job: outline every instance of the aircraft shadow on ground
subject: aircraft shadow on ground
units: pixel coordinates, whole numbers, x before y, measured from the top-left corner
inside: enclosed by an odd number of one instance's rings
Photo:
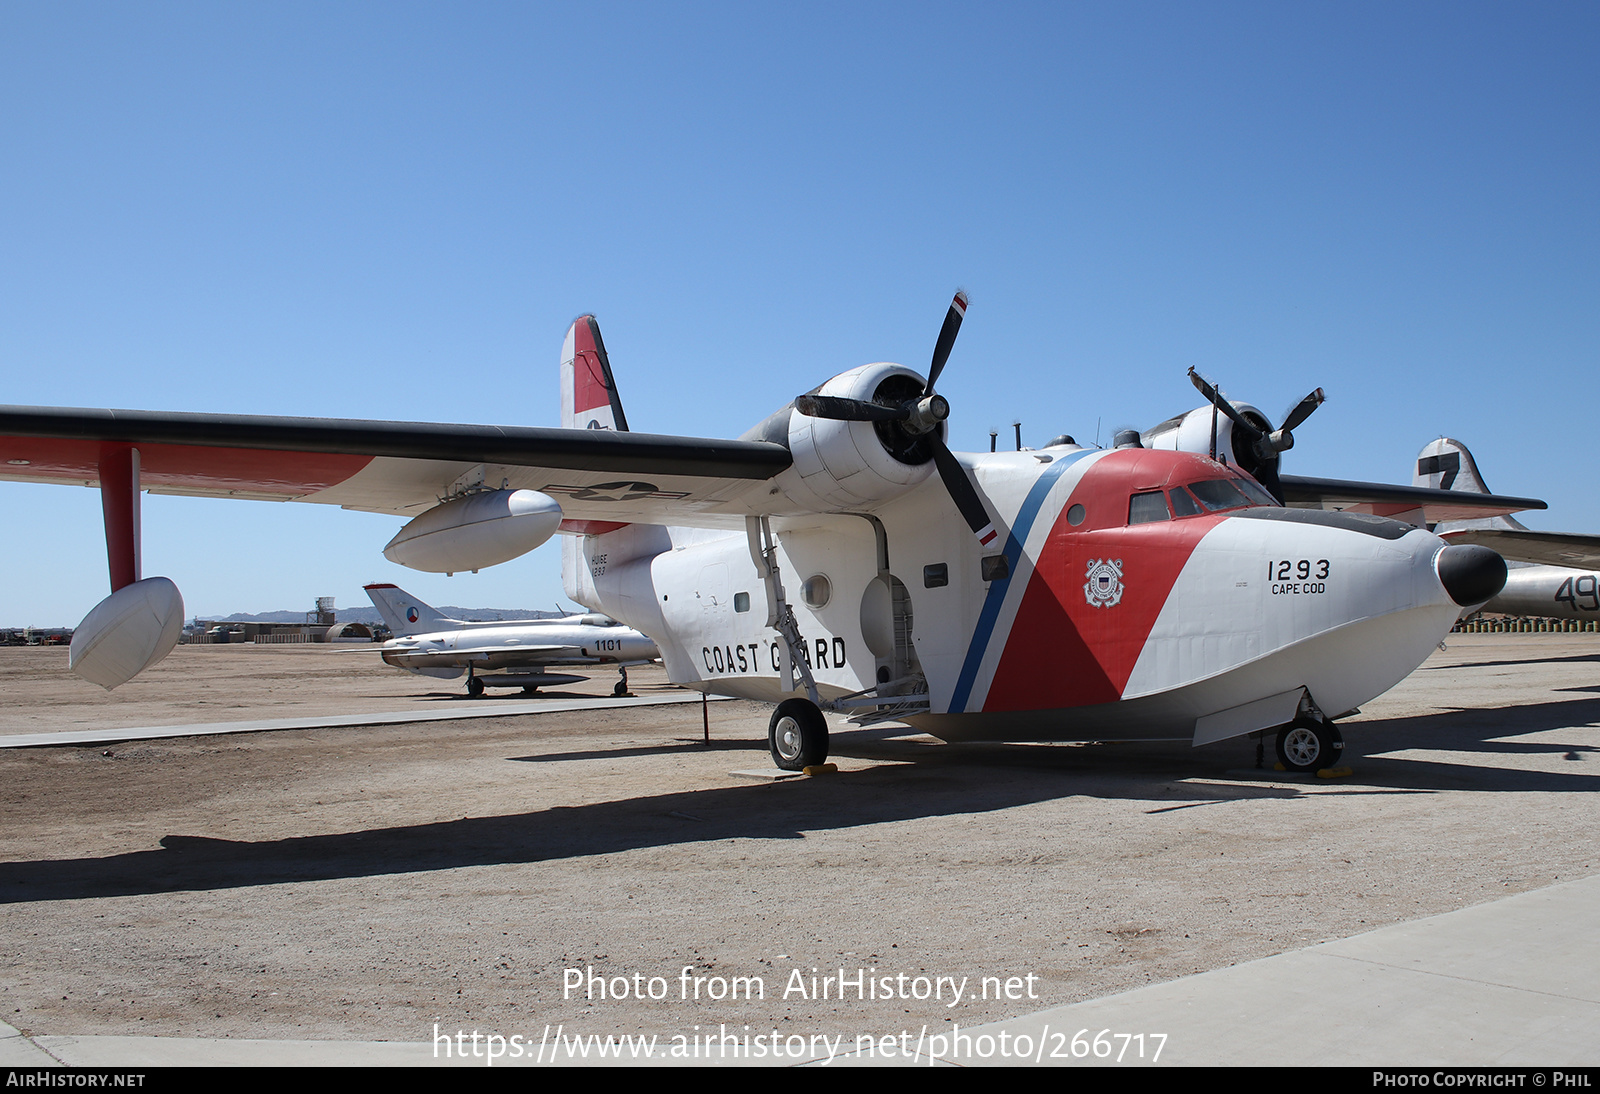
[[[864,751],[917,762],[779,784],[753,784],[665,794],[498,816],[260,841],[169,834],[158,848],[109,856],[0,863],[0,904],[217,889],[581,858],[641,849],[739,839],[804,840],[806,833],[939,816],[987,813],[1076,795],[1143,800],[1158,805],[1300,795],[1299,789],[1281,786],[1192,785],[1172,781],[1193,773],[1187,746],[1116,746],[1119,756],[1084,765],[1087,749],[977,746],[957,749],[932,743],[867,741]],[[766,761],[764,743],[743,742],[752,766]],[[722,747],[734,764],[737,745]],[[611,758],[636,750],[596,753]],[[680,744],[669,751],[703,747]]]
[[[1461,708],[1425,715],[1355,723],[1346,729],[1346,750],[1359,781],[1409,789],[1439,790],[1595,792],[1600,789],[1600,769],[1592,773],[1582,767],[1560,772],[1529,770],[1487,762],[1458,764],[1416,756],[1385,756],[1385,752],[1419,751],[1560,758],[1565,763],[1585,763],[1587,755],[1600,757],[1600,733],[1591,727],[1600,720],[1600,699],[1579,698],[1482,708]],[[1562,732],[1562,740],[1517,740],[1525,735]]]
[[[599,748],[583,751],[509,757],[515,762],[538,763],[563,762],[612,758],[627,758],[649,756],[662,756],[712,751],[750,752],[759,749],[765,756],[765,743],[747,740],[713,739],[708,742],[682,738],[672,744],[615,748]]]
[[[511,688],[499,689],[493,692],[487,691],[481,696],[475,697],[468,695],[464,690],[452,692],[429,692],[410,697],[418,702],[461,702],[489,706],[498,701],[527,701],[539,699],[552,700],[587,700],[613,697],[608,688],[605,692],[597,693],[582,693],[568,690],[540,689],[533,695],[525,695],[518,689]]]
[[[983,745],[946,746],[920,737],[893,737],[881,731],[835,736],[836,756],[889,762],[884,767],[788,783],[719,787],[497,816],[259,841],[168,835],[156,849],[109,856],[0,863],[0,904],[214,889],[583,858],[640,849],[739,839],[804,840],[806,833],[943,816],[987,813],[1075,796],[1145,802],[1150,816],[1232,801],[1303,798],[1305,791],[1266,770],[1262,786],[1234,781],[1250,767],[1255,746],[1240,740],[1196,751],[1181,743],[1089,746]],[[1582,726],[1600,718],[1600,699],[1583,699],[1364,722],[1353,726],[1355,777],[1336,783],[1316,782],[1313,795],[1427,793],[1448,790],[1593,792],[1600,789],[1600,772],[1555,773],[1369,754],[1397,750],[1576,755],[1591,744],[1497,741],[1493,738]],[[647,757],[705,748],[697,742],[509,759],[514,760]],[[766,763],[763,742],[721,741],[712,746],[730,757],[748,749],[751,766]]]
[[[1466,661],[1456,664],[1423,665],[1419,671],[1457,670],[1466,667],[1474,668],[1536,664],[1587,663],[1600,662],[1600,654],[1584,654],[1542,657],[1536,655],[1515,659],[1488,661]]]

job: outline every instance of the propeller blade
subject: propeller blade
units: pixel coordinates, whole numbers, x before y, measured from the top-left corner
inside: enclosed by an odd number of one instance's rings
[[[1205,380],[1191,367],[1188,371],[1188,375],[1194,385],[1211,404],[1220,410],[1247,433],[1252,441],[1257,441],[1265,435],[1261,430],[1247,421],[1221,394],[1217,389]]]
[[[998,536],[981,498],[964,469],[935,431],[927,436],[932,446],[935,463],[947,491],[983,548],[990,548],[997,542]]]
[[[905,407],[886,407],[876,403],[840,397],[813,395],[808,394],[797,397],[794,404],[797,411],[806,416],[833,420],[856,421],[879,421],[904,420],[910,416],[910,410]]]
[[[929,371],[928,382],[924,391],[925,395],[932,392],[951,352],[968,305],[968,298],[964,291],[957,291],[948,311],[937,339]]]
[[[1308,418],[1325,400],[1324,390],[1319,387],[1303,399],[1289,411],[1280,427],[1283,432],[1291,432]]]

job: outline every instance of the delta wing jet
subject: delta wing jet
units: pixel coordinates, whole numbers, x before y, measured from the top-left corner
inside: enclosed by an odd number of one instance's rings
[[[380,654],[387,664],[416,674],[445,679],[467,676],[466,689],[474,698],[482,695],[486,687],[518,687],[530,695],[539,688],[583,681],[586,677],[545,672],[548,667],[617,664],[620,675],[613,694],[627,693],[627,666],[649,662],[660,655],[651,639],[602,615],[591,613],[544,619],[473,622],[448,618],[429,605],[392,584],[371,584],[364,588],[395,636],[381,647]]]
[[[777,764],[793,770],[824,761],[829,747],[828,711],[862,724],[896,718],[947,740],[1187,739],[1197,744],[1275,730],[1280,760],[1297,771],[1329,766],[1343,744],[1334,720],[1396,684],[1433,650],[1463,608],[1487,602],[1504,584],[1504,562],[1484,546],[1454,545],[1382,511],[1441,505],[1481,516],[1543,506],[1538,501],[1276,476],[1276,459],[1293,437],[1244,404],[1209,405],[1109,451],[1061,442],[1018,453],[954,453],[944,440],[950,405],[937,388],[968,304],[958,293],[945,318],[926,376],[891,362],[861,365],[836,374],[732,441],[630,433],[596,321],[585,315],[568,330],[561,357],[563,429],[546,429],[41,408],[0,408],[0,476],[101,488],[114,593],[92,611],[74,638],[73,667],[111,688],[169,651],[183,607],[168,578],[139,578],[138,493],[142,490],[321,502],[409,518],[385,552],[394,561],[444,573],[496,564],[563,532],[566,596],[653,638],[671,680],[690,688],[774,702],[768,741]]]

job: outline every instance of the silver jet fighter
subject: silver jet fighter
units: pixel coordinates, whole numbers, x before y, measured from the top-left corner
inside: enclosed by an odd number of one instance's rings
[[[371,584],[364,588],[396,637],[381,648],[384,662],[412,673],[446,679],[467,675],[467,692],[477,698],[488,687],[518,687],[530,695],[539,688],[583,681],[586,677],[545,672],[546,667],[618,664],[620,676],[612,694],[620,696],[627,694],[627,666],[647,663],[660,655],[650,638],[603,615],[588,613],[548,619],[476,622],[452,619],[393,584]]]

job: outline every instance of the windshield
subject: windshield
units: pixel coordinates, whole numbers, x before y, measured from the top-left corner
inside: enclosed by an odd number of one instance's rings
[[[1188,489],[1208,511],[1216,511],[1247,506],[1251,504],[1250,500],[1232,479],[1211,479],[1190,483]]]
[[[1135,493],[1129,496],[1127,525],[1136,525],[1244,508],[1282,508],[1282,504],[1256,482],[1241,475],[1237,477],[1202,479],[1183,486],[1175,486],[1163,492],[1158,490]]]

